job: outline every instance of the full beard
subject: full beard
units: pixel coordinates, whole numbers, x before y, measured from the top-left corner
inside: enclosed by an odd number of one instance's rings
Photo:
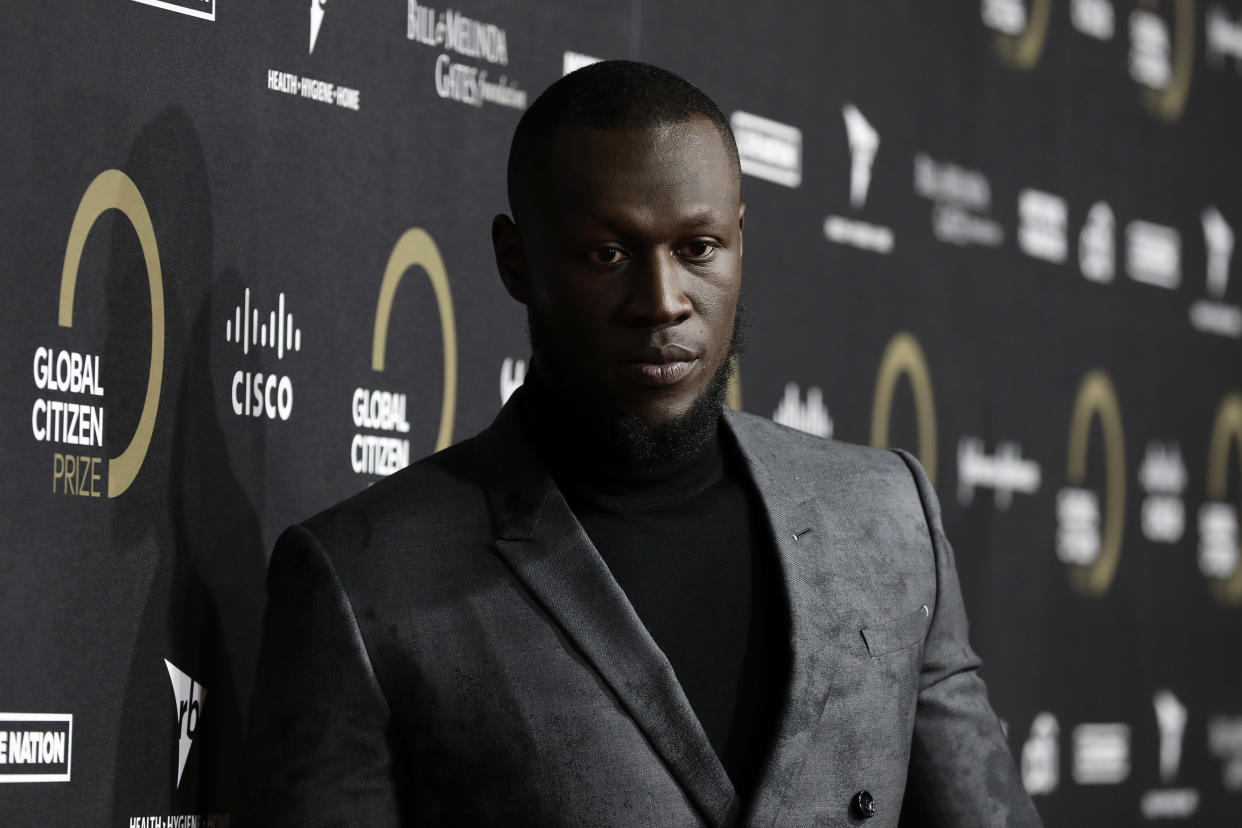
[[[674,419],[657,425],[650,424],[636,415],[618,412],[604,403],[562,388],[554,388],[546,381],[540,383],[554,398],[568,437],[579,442],[589,455],[602,455],[603,461],[641,474],[686,461],[698,455],[716,433],[725,402],[729,383],[736,373],[737,357],[745,350],[748,328],[744,307],[739,301],[727,354],[704,389],[685,412]],[[538,351],[547,338],[541,334],[547,328],[531,313],[528,319],[532,349]]]

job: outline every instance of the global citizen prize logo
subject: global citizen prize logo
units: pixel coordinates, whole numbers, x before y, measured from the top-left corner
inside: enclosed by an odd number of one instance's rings
[[[70,782],[71,767],[73,714],[13,713],[0,713],[0,783]]]
[[[33,368],[34,386],[40,393],[33,403],[31,414],[32,434],[37,441],[79,447],[66,451],[55,451],[52,456],[52,489],[54,493],[98,497],[103,494],[100,484],[104,462],[102,457],[82,452],[94,449],[101,451],[104,444],[104,390],[100,374],[100,357],[95,355],[40,346],[34,351]]]

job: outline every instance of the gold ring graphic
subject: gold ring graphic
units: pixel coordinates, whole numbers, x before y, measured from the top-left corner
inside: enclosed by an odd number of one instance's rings
[[[1105,442],[1107,488],[1104,525],[1100,553],[1096,561],[1088,565],[1071,567],[1070,578],[1072,587],[1086,594],[1097,595],[1105,593],[1110,586],[1120,560],[1124,526],[1125,502],[1125,451],[1121,414],[1114,388],[1106,373],[1101,370],[1093,370],[1086,375],[1080,383],[1071,419],[1068,451],[1067,478],[1071,486],[1082,486],[1086,479],[1089,436],[1092,419],[1098,416]]]
[[[1242,462],[1242,394],[1233,391],[1223,399],[1218,410],[1212,432],[1209,451],[1208,466],[1207,495],[1209,499],[1222,502],[1227,498],[1227,475],[1230,444],[1234,446],[1240,462]],[[1212,580],[1211,589],[1214,596],[1219,602],[1227,606],[1235,606],[1242,603],[1242,564],[1240,564],[1228,578]]]
[[[392,250],[382,280],[377,306],[373,338],[372,369],[381,372],[385,370],[386,345],[392,306],[397,289],[404,275],[411,267],[419,266],[427,273],[435,293],[440,319],[444,357],[444,373],[442,407],[439,429],[435,450],[439,451],[451,445],[454,422],[457,390],[457,341],[452,300],[446,270],[440,253],[432,237],[421,228],[412,228],[403,233]]]
[[[916,338],[907,332],[900,332],[889,341],[881,360],[873,401],[871,432],[871,445],[882,448],[888,447],[891,412],[897,382],[903,374],[909,379],[914,394],[919,444],[919,459],[932,483],[936,480],[937,449],[935,408],[930,374],[924,354]]]
[[[101,172],[90,184],[81,200],[73,220],[66,248],[60,292],[59,326],[72,328],[76,284],[82,253],[89,233],[100,216],[109,209],[117,209],[125,215],[137,233],[145,261],[151,300],[151,352],[147,388],[142,410],[134,436],[121,455],[109,460],[107,497],[114,498],[125,492],[137,477],[150,445],[157,416],[162,380],[165,329],[163,283],[157,243],[150,214],[136,185],[124,172],[114,169]]]
[[[1013,67],[1025,71],[1034,68],[1038,63],[1042,54],[1049,27],[1052,0],[1033,0],[1025,31],[1019,35],[997,33],[994,42],[996,51],[1001,60]]]

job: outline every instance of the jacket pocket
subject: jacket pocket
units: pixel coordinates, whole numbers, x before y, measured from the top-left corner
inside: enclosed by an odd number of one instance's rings
[[[875,626],[868,627],[860,630],[867,646],[870,657],[882,656],[911,646],[920,642],[925,635],[929,620],[929,610],[925,603],[912,613],[901,618]]]

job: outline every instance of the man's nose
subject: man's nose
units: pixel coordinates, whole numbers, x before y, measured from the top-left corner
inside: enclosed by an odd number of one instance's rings
[[[685,290],[685,272],[670,251],[656,251],[630,270],[631,279],[626,303],[624,307],[625,321],[633,326],[660,327],[677,324],[689,318],[693,312],[693,306]]]

